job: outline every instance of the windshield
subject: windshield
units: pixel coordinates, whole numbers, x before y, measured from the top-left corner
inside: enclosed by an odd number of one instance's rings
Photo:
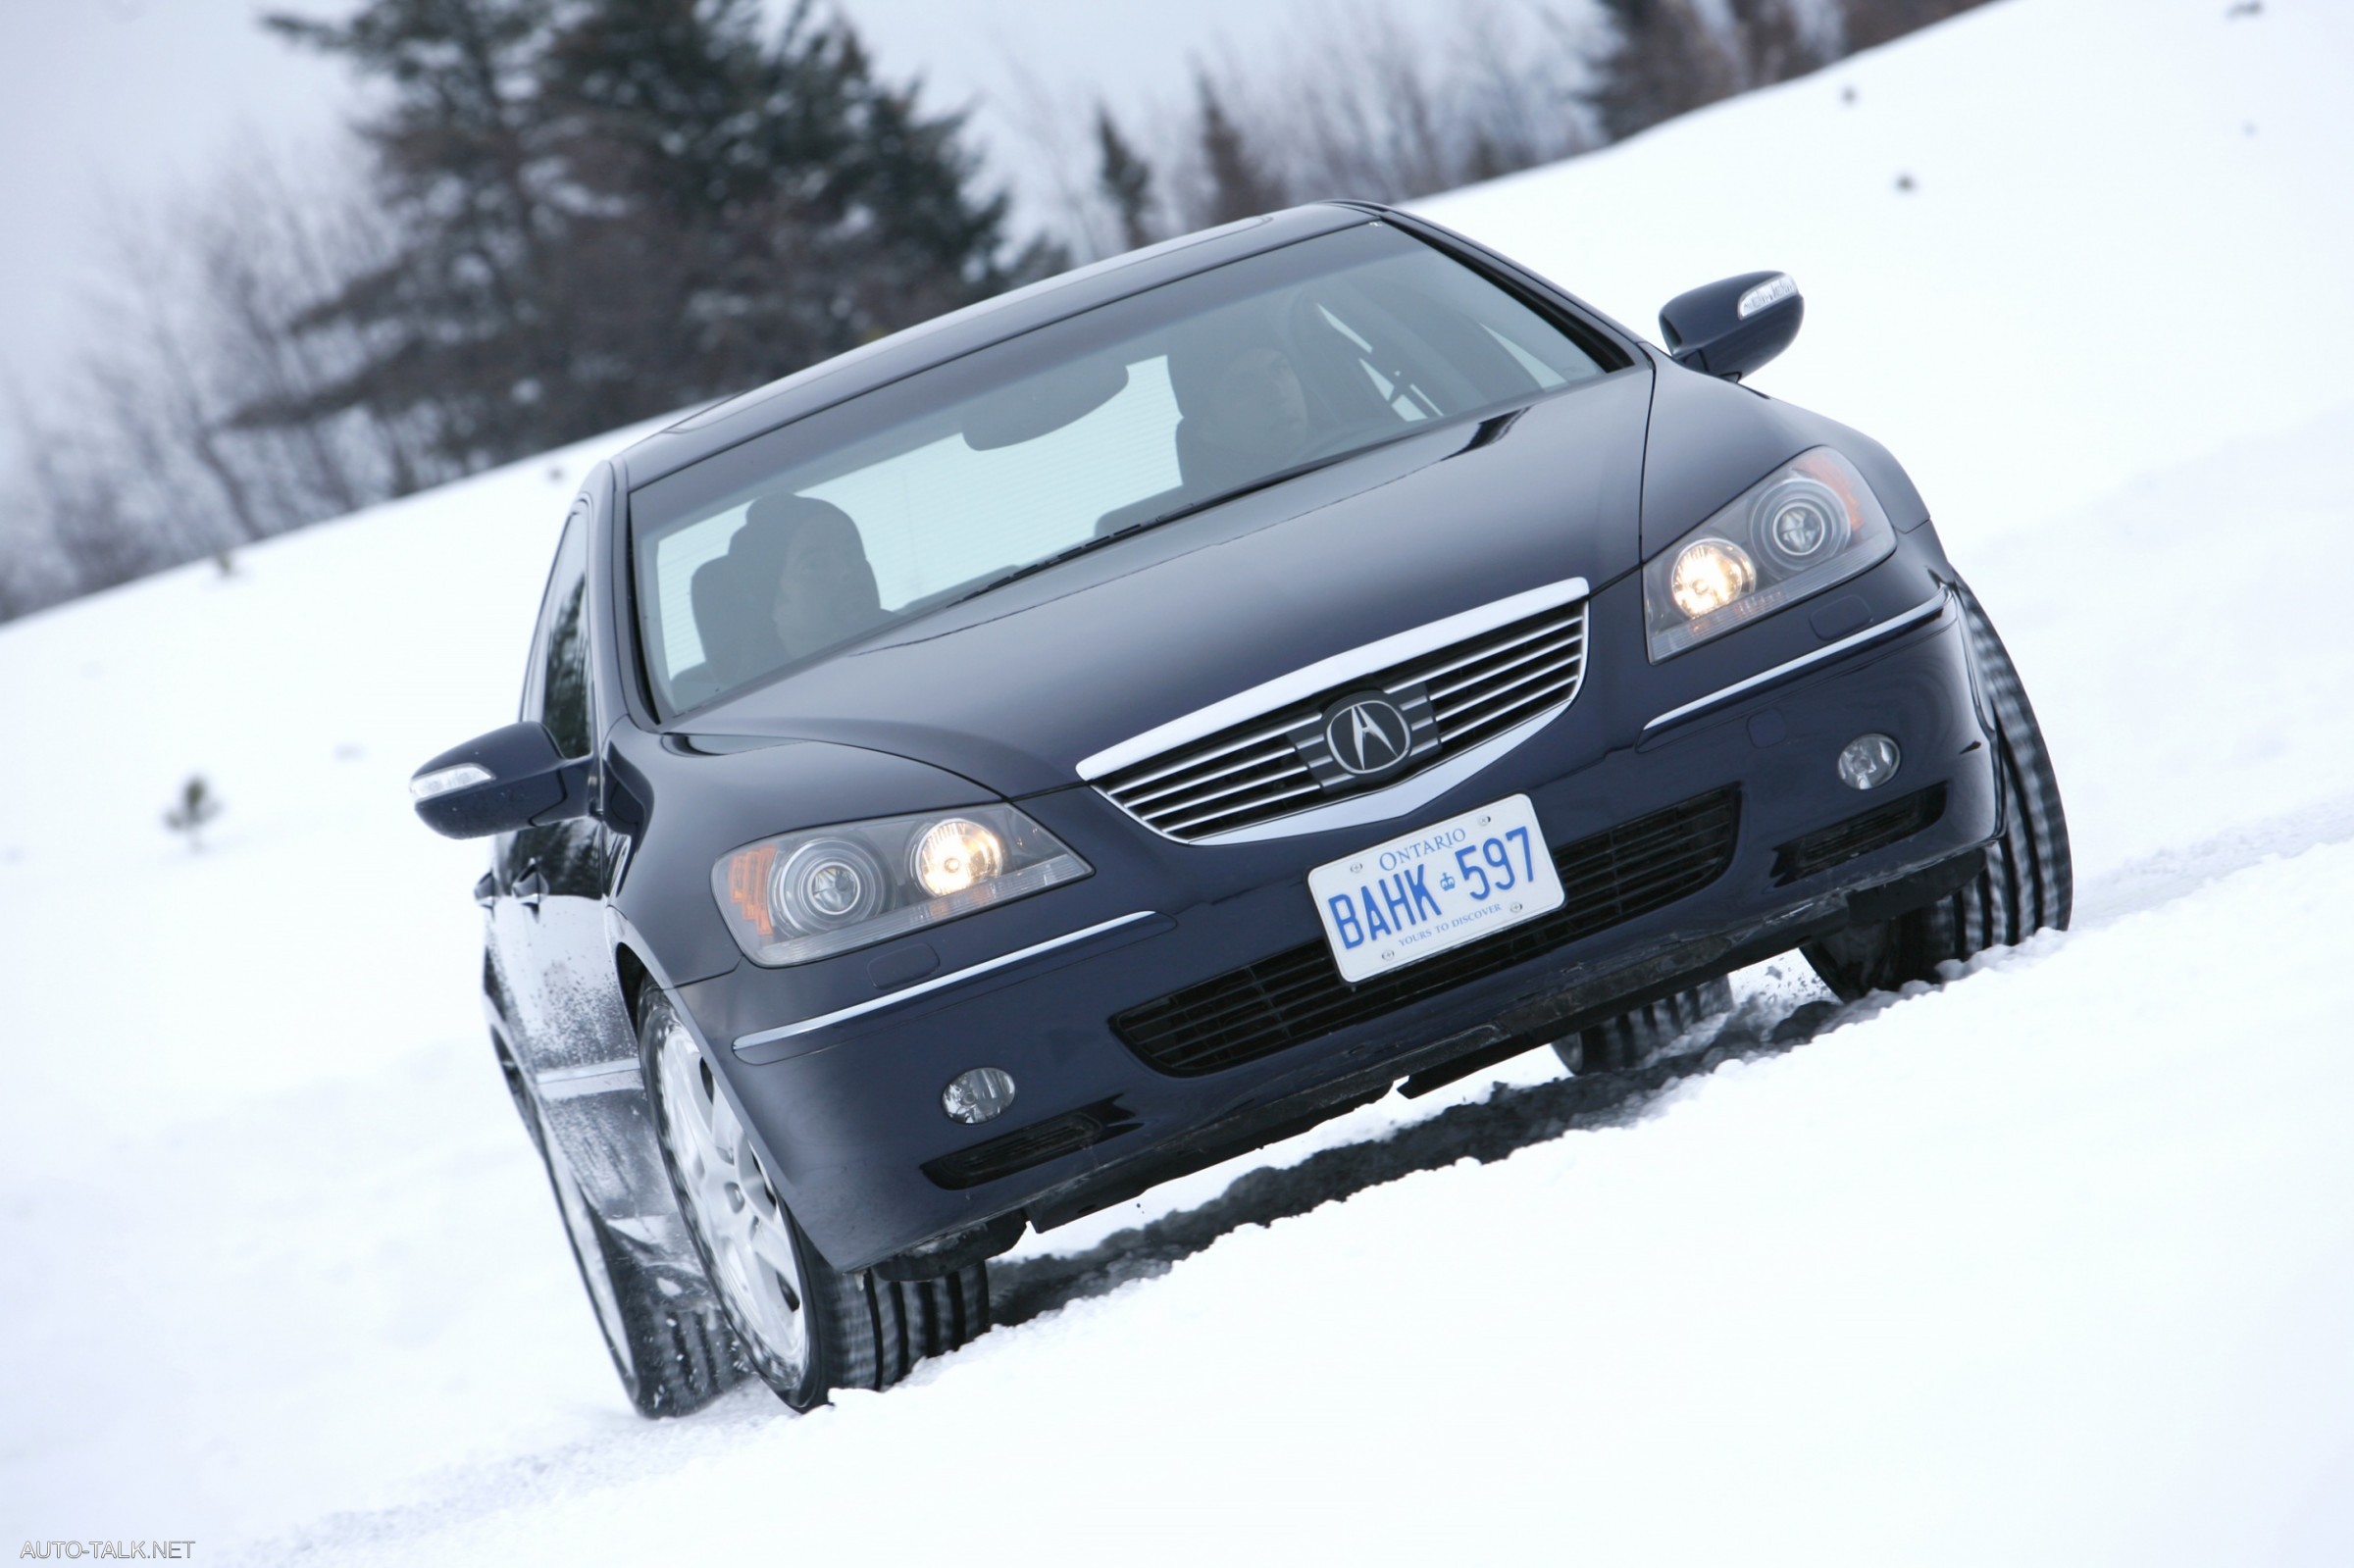
[[[1029,568],[1433,422],[1479,415],[1601,374],[1603,368],[1553,323],[1458,263],[1383,224],[1369,223],[1199,274],[1040,329],[838,404],[637,489],[631,499],[634,569],[649,681],[665,719],[749,685],[887,625],[982,590]]]

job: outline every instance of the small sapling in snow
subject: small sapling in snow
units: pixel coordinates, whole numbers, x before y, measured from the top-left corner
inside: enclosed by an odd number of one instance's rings
[[[220,814],[221,803],[201,775],[191,775],[181,786],[177,803],[164,814],[164,823],[173,831],[186,835],[193,850],[202,851],[201,833],[204,826]]]

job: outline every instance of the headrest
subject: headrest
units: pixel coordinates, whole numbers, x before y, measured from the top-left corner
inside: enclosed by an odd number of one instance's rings
[[[1169,381],[1180,413],[1198,417],[1207,412],[1221,378],[1231,364],[1254,348],[1280,348],[1284,340],[1278,331],[1276,314],[1259,302],[1254,301],[1213,312],[1178,328],[1171,336],[1167,362]]]

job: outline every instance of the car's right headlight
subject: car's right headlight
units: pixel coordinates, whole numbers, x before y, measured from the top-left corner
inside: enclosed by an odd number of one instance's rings
[[[777,967],[804,963],[920,930],[1092,875],[1090,867],[1045,829],[1011,806],[978,806],[862,822],[780,835],[742,846],[719,860],[713,871],[714,893],[739,947],[756,963]]]
[[[1876,565],[1894,550],[1895,532],[1868,483],[1847,458],[1826,446],[1810,450],[1782,466],[1653,559],[1643,570],[1649,655],[1656,662],[1796,602]]]

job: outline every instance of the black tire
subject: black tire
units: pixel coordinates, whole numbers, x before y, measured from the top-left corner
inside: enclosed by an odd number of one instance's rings
[[[725,1322],[711,1312],[683,1305],[675,1290],[663,1290],[658,1270],[640,1257],[636,1246],[605,1220],[551,1155],[544,1119],[504,1043],[493,1038],[499,1063],[520,1116],[542,1163],[576,1266],[616,1373],[635,1409],[650,1418],[682,1415],[702,1407],[743,1376]]]
[[[923,1358],[948,1353],[987,1332],[991,1325],[991,1305],[986,1263],[973,1263],[939,1279],[919,1282],[891,1282],[869,1273],[862,1276],[873,1302],[879,1349],[879,1386],[888,1386],[905,1376]]]
[[[2022,941],[2041,929],[2067,929],[2073,911],[2073,871],[2065,813],[2051,760],[2020,677],[1988,617],[1967,585],[1957,583],[1980,693],[1990,711],[2003,827],[1987,849],[1982,872],[1958,891],[1926,907],[1872,925],[1852,927],[1804,946],[1803,953],[1828,987],[1847,1000],[1913,982],[1935,982],[1939,965]]]
[[[1729,981],[1720,977],[1631,1010],[1611,1021],[1581,1031],[1576,1037],[1555,1042],[1554,1050],[1571,1072],[1624,1071],[1644,1065],[1686,1032],[1713,1016],[1728,1012],[1733,1004]]]
[[[794,1410],[813,1409],[838,1389],[880,1389],[897,1382],[923,1357],[952,1351],[990,1326],[987,1269],[977,1262],[939,1280],[902,1283],[832,1267],[780,1201],[753,1148],[727,1134],[735,1114],[722,1095],[715,1076],[666,995],[650,988],[641,1007],[639,1033],[662,1157],[683,1220],[746,1366]],[[757,1245],[716,1237],[715,1207],[696,1195],[710,1182],[688,1165],[710,1157],[689,1118],[720,1118],[718,1138],[737,1159],[725,1173],[737,1183],[735,1211],[768,1227]]]

